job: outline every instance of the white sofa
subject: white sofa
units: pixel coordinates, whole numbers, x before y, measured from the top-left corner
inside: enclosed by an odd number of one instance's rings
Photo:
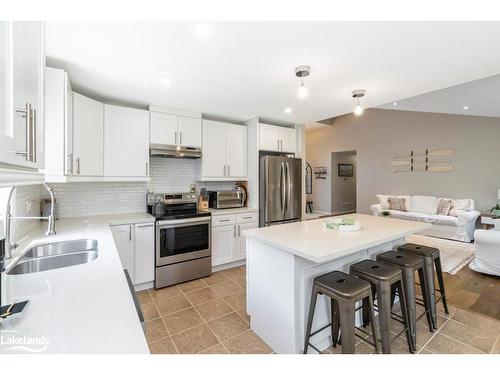
[[[432,223],[432,227],[419,233],[424,235],[467,242],[474,240],[474,233],[476,226],[476,222],[481,213],[474,208],[474,200],[470,199],[463,199],[443,198],[453,200],[451,211],[449,215],[437,215],[437,207],[440,198],[432,196],[412,195],[377,195],[378,203],[371,205],[371,210],[374,215],[382,215],[382,211],[389,211],[391,217],[402,219]],[[389,197],[404,198],[407,211],[400,211],[390,210],[388,200]]]
[[[500,276],[500,231],[496,230],[487,230],[479,229],[475,231],[475,250],[476,248],[475,258],[469,265],[470,268],[478,272]]]

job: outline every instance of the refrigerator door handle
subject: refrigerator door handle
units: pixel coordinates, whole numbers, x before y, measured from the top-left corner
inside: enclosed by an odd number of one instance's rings
[[[282,212],[284,215],[286,194],[285,187],[285,166],[284,162],[281,162],[280,171],[280,200]]]
[[[286,171],[287,185],[287,189],[286,208],[286,212],[289,209],[291,201],[291,186],[290,169],[289,164],[290,163],[286,162]]]

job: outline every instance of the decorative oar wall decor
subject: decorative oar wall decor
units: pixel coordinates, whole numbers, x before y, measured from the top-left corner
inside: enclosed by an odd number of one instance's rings
[[[435,172],[439,173],[444,172],[450,172],[454,170],[454,168],[451,164],[451,157],[455,152],[455,150],[449,149],[441,149],[437,150],[426,150],[422,153],[411,151],[407,154],[393,154],[390,164],[393,172],[414,172],[418,171],[427,172]]]

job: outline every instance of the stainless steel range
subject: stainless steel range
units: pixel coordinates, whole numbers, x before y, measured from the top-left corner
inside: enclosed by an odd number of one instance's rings
[[[155,289],[211,275],[211,216],[209,212],[197,210],[197,198],[195,193],[175,193],[157,194],[149,193],[147,197],[148,212],[156,217],[155,230],[156,234],[155,247]]]

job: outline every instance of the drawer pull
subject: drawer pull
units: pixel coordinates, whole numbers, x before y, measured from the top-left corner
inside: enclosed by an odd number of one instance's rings
[[[219,222],[228,222],[232,220],[229,219],[220,219]]]
[[[243,219],[251,219],[254,217],[250,216],[247,216],[243,217]]]

